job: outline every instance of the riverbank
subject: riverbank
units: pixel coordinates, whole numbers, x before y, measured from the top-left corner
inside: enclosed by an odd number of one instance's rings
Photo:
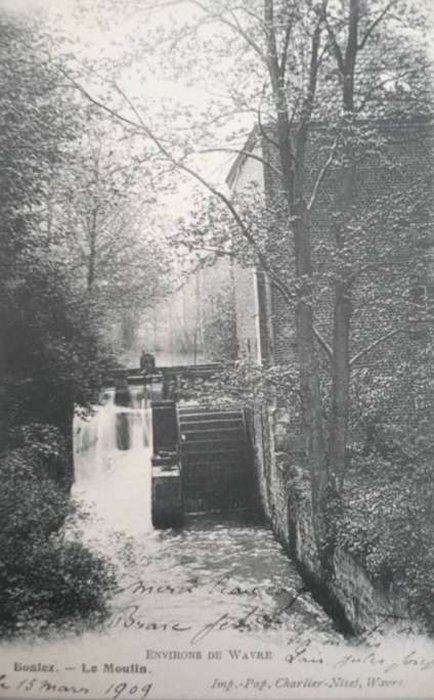
[[[23,693],[25,697],[105,697],[202,698],[266,698],[309,697],[319,689],[328,697],[390,697],[395,693],[409,694],[416,686],[426,698],[434,680],[434,645],[422,637],[413,636],[395,627],[372,630],[363,640],[347,639],[337,632],[332,622],[306,589],[295,567],[267,527],[239,520],[219,522],[214,519],[195,518],[190,520],[182,530],[152,531],[131,536],[107,529],[96,546],[100,547],[105,537],[106,552],[118,569],[118,589],[112,600],[109,620],[92,631],[58,634],[48,639],[20,640],[2,646],[3,670],[10,697],[20,697],[25,681],[34,689]]]

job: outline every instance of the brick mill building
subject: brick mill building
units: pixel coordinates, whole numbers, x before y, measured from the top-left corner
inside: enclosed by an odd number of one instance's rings
[[[391,202],[412,187],[420,191],[432,191],[434,132],[432,122],[423,118],[405,123],[384,122],[377,125],[374,131],[381,134],[382,146],[377,152],[368,153],[358,168],[357,206],[369,212],[371,201],[373,207]],[[234,275],[234,303],[239,354],[259,364],[285,364],[294,357],[294,321],[279,291],[271,286],[266,274],[257,267],[246,268],[238,266]],[[247,142],[242,154],[237,157],[228,174],[227,183],[233,195],[249,187],[252,183],[264,193],[265,201],[273,200],[277,188],[276,177],[267,165],[249,157],[247,151],[259,156],[272,165],[276,165],[277,153],[263,137],[255,131]],[[424,270],[419,269],[414,278],[414,300],[428,301],[434,288],[434,231],[431,227],[430,201],[424,200],[416,217],[401,225],[411,228],[414,245],[424,262]],[[312,213],[312,238],[318,249],[331,233],[333,222],[333,211],[336,206],[336,185],[332,169],[322,186],[322,193]],[[325,298],[324,303],[319,302],[320,328],[327,335],[331,309],[329,299]],[[319,123],[311,128],[315,133],[312,150],[328,130]],[[289,243],[281,240],[271,240],[271,247],[282,247],[290,255]],[[319,249],[315,262],[317,269],[324,265],[325,254]],[[312,180],[319,167],[313,155]]]
[[[423,342],[424,322],[434,291],[434,232],[429,197],[432,191],[433,129],[430,119],[420,118],[405,122],[387,121],[366,125],[366,151],[357,167],[356,198],[352,225],[359,240],[360,260],[369,253],[373,260],[387,257],[379,267],[371,272],[369,264],[359,266],[361,271],[353,290],[355,310],[353,314],[352,354],[356,368],[370,368],[374,372],[393,375],[395,358],[412,354],[413,344]],[[223,285],[230,279],[233,286],[233,300],[238,358],[262,366],[289,365],[295,361],[296,347],[293,310],[260,267],[242,265],[221,260],[213,273],[213,287],[218,277]],[[288,409],[288,403],[277,400],[268,406],[257,406],[251,413],[250,429],[264,510],[284,540],[289,541],[289,470],[303,463],[304,443],[298,420]],[[337,201],[337,172],[332,166],[324,180],[311,216],[316,292],[316,325],[325,341],[330,342],[332,323],[332,293],[328,278],[330,271],[330,238],[333,234]],[[234,198],[252,186],[263,194],[265,204],[273,203],[278,186],[275,174],[277,154],[269,139],[255,130],[230,170],[226,181]],[[328,147],[329,130],[321,123],[312,127],[309,161],[311,187]],[[290,268],[291,241],[270,231],[270,256],[278,251],[279,274],[285,275],[285,260]],[[375,345],[377,339],[391,328],[407,323],[411,316],[414,332],[392,337],[387,343]],[[395,294],[404,277],[408,295],[401,306],[387,303],[388,295]],[[375,346],[357,362],[358,353],[368,345]],[[356,247],[353,265],[358,264]],[[375,299],[373,289],[382,299]]]

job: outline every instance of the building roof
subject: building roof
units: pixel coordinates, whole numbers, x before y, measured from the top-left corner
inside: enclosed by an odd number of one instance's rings
[[[229,188],[233,187],[242,168],[250,153],[252,152],[259,141],[259,127],[255,126],[250,133],[242,148],[239,151],[230,168],[225,180]]]
[[[259,128],[257,124],[251,131],[243,146],[239,151],[230,168],[225,180],[229,188],[232,189],[243,166],[256,146],[261,142],[261,133],[274,130],[272,125],[268,124]],[[370,120],[366,119],[358,120],[358,125],[375,125],[385,131],[408,131],[412,129],[432,129],[434,126],[434,118],[430,115],[418,115],[405,120],[403,119],[384,119]],[[327,128],[328,124],[322,121],[312,121],[309,128],[316,131]],[[297,128],[297,124],[293,126],[294,130]]]

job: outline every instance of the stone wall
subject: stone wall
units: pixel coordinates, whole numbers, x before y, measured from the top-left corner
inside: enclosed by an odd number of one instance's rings
[[[398,617],[405,618],[409,616],[404,605],[397,592],[387,592],[370,579],[362,564],[349,553],[340,548],[335,551],[333,559],[334,573],[330,581],[324,581],[320,570],[319,557],[314,534],[309,478],[301,467],[301,445],[298,445],[300,460],[295,449],[290,456],[287,452],[275,450],[280,446],[279,431],[279,410],[259,407],[249,413],[248,425],[250,436],[254,446],[255,471],[262,509],[274,532],[291,557],[296,561],[302,574],[314,593],[330,612],[342,618],[342,613],[355,633],[361,633],[371,630]]]
[[[290,530],[295,538],[291,548],[295,551],[295,557],[305,575],[314,584],[314,589],[332,609],[336,605],[339,613],[343,612],[352,629],[357,633],[362,633],[389,622],[398,615],[405,616],[405,608],[398,599],[389,595],[378,585],[371,580],[361,562],[357,561],[354,556],[340,548],[336,549],[333,556],[333,572],[331,580],[326,582],[322,580],[319,565],[319,557],[314,536],[311,501],[308,492],[309,484],[307,483],[303,491],[292,498],[290,511],[281,515],[289,518],[291,522]]]

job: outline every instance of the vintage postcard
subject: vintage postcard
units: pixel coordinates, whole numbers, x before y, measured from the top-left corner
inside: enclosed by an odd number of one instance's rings
[[[168,700],[258,700],[434,697],[434,160],[432,3],[395,0],[0,0],[0,359],[0,697],[9,699]]]

